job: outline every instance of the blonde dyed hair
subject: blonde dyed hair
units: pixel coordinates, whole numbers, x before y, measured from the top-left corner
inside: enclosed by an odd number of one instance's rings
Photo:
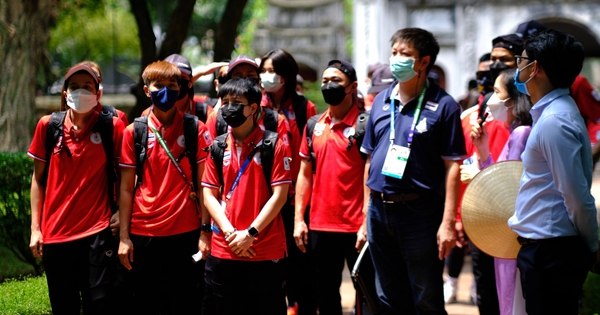
[[[164,80],[174,78],[179,81],[181,77],[181,71],[174,65],[169,62],[162,60],[151,63],[144,70],[142,74],[142,78],[145,85],[149,86],[151,82],[155,82]]]

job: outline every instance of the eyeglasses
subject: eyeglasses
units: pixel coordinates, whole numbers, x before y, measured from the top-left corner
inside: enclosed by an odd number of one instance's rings
[[[524,59],[528,60],[532,60],[531,58],[519,55],[515,55],[516,60],[517,64],[520,64],[523,60]]]

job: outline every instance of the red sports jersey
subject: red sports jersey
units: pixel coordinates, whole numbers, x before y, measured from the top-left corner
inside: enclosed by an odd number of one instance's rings
[[[189,186],[159,142],[152,130],[148,126],[147,155],[148,157],[143,166],[142,184],[136,188],[134,196],[130,230],[131,234],[146,236],[166,236],[179,234],[191,231],[200,227],[199,215],[194,202],[190,197],[191,192]],[[161,134],[174,158],[182,157],[185,150],[183,122],[183,113],[177,111],[172,126],[164,128],[153,113],[148,116],[148,120]],[[135,168],[136,162],[134,139],[134,124],[130,124],[124,131],[123,138],[122,156],[120,162],[120,167]],[[209,146],[210,135],[204,124],[198,121],[198,151],[195,163],[205,162],[207,154],[203,149]],[[188,180],[192,181],[190,164],[188,158],[180,158],[179,163]]]
[[[271,196],[269,189],[265,180],[261,164],[260,152],[256,152],[253,156],[234,191],[231,199],[225,202],[226,206],[226,216],[234,228],[238,230],[247,229],[258,215]],[[211,255],[223,259],[256,261],[280,259],[284,257],[286,246],[285,232],[281,215],[278,214],[260,233],[253,243],[252,248],[256,251],[256,255],[252,259],[244,257],[239,257],[232,252],[224,238],[223,233],[214,233],[212,240],[212,246]],[[253,132],[245,139],[241,145],[237,144],[230,133],[227,139],[227,147],[224,152],[223,161],[223,172],[224,188],[220,200],[225,200],[242,165],[256,145],[262,142],[264,131],[256,127]],[[281,139],[278,139],[275,147],[274,158],[271,176],[271,186],[286,185],[291,185],[289,156],[290,156],[289,148],[283,144]],[[208,159],[206,165],[202,182],[202,186],[218,190],[220,186],[219,179],[213,159]]]
[[[183,113],[189,113],[193,115],[196,115],[196,102],[197,102],[194,98],[194,102],[190,104],[190,107]],[[209,105],[207,105],[206,108],[206,117],[209,117],[214,111],[213,107]],[[152,105],[144,110],[140,116],[148,116],[152,109]]]
[[[587,123],[590,122],[594,124],[600,122],[600,95],[597,90],[593,88],[584,76],[578,75],[571,87],[572,96],[576,103],[582,116]],[[590,137],[594,136],[590,130]]]
[[[63,124],[63,137],[59,139],[51,158],[41,218],[41,230],[45,244],[65,242],[76,240],[92,235],[108,227],[111,214],[107,188],[106,157],[99,133],[92,133],[92,129],[98,120],[99,112],[95,111],[85,127],[78,132],[75,131],[68,111]],[[33,139],[28,152],[29,156],[39,161],[46,162],[46,153],[45,146],[46,134],[51,115],[47,115],[41,118],[37,125]],[[121,141],[124,126],[120,120],[113,117],[113,152],[115,159],[118,159],[121,151]],[[40,187],[41,192],[45,187]]]
[[[118,116],[117,118],[122,121],[124,127],[128,126],[129,124],[127,117],[124,112],[120,110],[115,108],[116,111]],[[99,101],[96,107],[96,110],[100,112],[101,110],[102,112],[102,105]]]
[[[331,118],[328,110],[321,116],[315,126],[312,139],[316,162],[316,173],[313,178],[313,183],[311,197],[310,220],[310,229],[315,231],[338,232],[357,232],[363,222],[364,216],[362,212],[363,205],[364,173],[365,161],[361,156],[355,142],[348,151],[349,136],[353,134],[357,118],[361,111],[354,105],[342,121],[331,126]],[[307,139],[303,137],[299,153],[302,158],[310,158]]]
[[[299,172],[300,164],[300,157],[299,155],[302,133],[299,129],[296,120],[296,116],[292,106],[293,101],[290,97],[278,110],[279,112],[284,114],[287,119],[287,124],[288,122],[291,138],[291,143],[290,143],[292,155],[291,173],[292,179],[295,183]],[[308,99],[306,111],[306,117],[307,121],[311,117],[317,114],[315,105]],[[261,105],[269,108],[273,108],[271,101],[266,93],[265,93],[261,102]]]

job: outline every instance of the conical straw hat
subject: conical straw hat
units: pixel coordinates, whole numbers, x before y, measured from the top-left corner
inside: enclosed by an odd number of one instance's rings
[[[491,256],[504,259],[516,259],[520,246],[517,240],[517,234],[508,227],[508,219],[514,214],[516,199],[520,184],[520,180],[523,170],[522,161],[505,161],[496,163],[484,169],[474,177],[467,187],[463,196],[461,207],[461,215],[464,228],[470,240],[481,250]]]

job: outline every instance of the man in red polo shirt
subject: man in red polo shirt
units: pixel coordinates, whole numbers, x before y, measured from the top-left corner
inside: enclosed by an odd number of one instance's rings
[[[238,78],[230,80],[222,86],[219,95],[222,101],[222,111],[224,119],[232,127],[225,139],[217,138],[212,146],[223,144],[220,168],[216,163],[215,148],[211,149],[211,157],[208,161],[202,183],[204,195],[204,202],[214,221],[214,229],[220,232],[213,234],[212,249],[206,264],[207,279],[211,279],[217,306],[217,314],[238,314],[247,313],[273,315],[285,313],[286,309],[284,290],[283,269],[281,261],[285,254],[286,248],[284,226],[279,212],[286,200],[288,188],[291,183],[290,174],[289,149],[280,138],[276,140],[273,150],[270,183],[266,181],[263,168],[262,152],[265,148],[263,143],[265,133],[256,122],[260,107],[261,91],[256,81],[244,78]]]
[[[152,99],[153,107],[147,118],[147,144],[143,170],[136,183],[136,167],[137,163],[134,136],[135,123],[127,127],[123,136],[122,156],[120,162],[121,167],[120,212],[121,228],[119,252],[121,263],[132,272],[136,306],[140,314],[157,314],[161,313],[190,314],[197,311],[200,303],[194,294],[198,279],[194,277],[195,267],[191,256],[200,250],[206,255],[210,246],[210,219],[201,202],[197,203],[196,191],[192,184],[191,163],[198,163],[198,183],[202,176],[208,144],[203,136],[207,130],[202,122],[198,121],[198,152],[194,157],[185,154],[184,115],[175,105],[179,92],[180,69],[167,61],[158,61],[147,66],[142,76],[145,83],[144,91]]]
[[[327,111],[317,120],[311,140],[313,152],[309,149],[308,140],[305,136],[301,141],[300,154],[302,158],[296,188],[294,237],[297,245],[302,252],[306,252],[306,247],[310,233],[312,254],[314,256],[318,293],[318,306],[320,314],[342,314],[340,291],[344,259],[351,271],[366,240],[366,225],[363,211],[365,162],[354,140],[350,136],[354,135],[357,118],[360,112],[357,106],[357,80],[355,70],[348,62],[340,60],[331,60],[322,76],[322,92],[325,100],[329,105]],[[310,232],[304,220],[305,209],[310,199]],[[316,163],[316,174],[312,175],[313,163]],[[314,161],[310,156],[314,151]]]

